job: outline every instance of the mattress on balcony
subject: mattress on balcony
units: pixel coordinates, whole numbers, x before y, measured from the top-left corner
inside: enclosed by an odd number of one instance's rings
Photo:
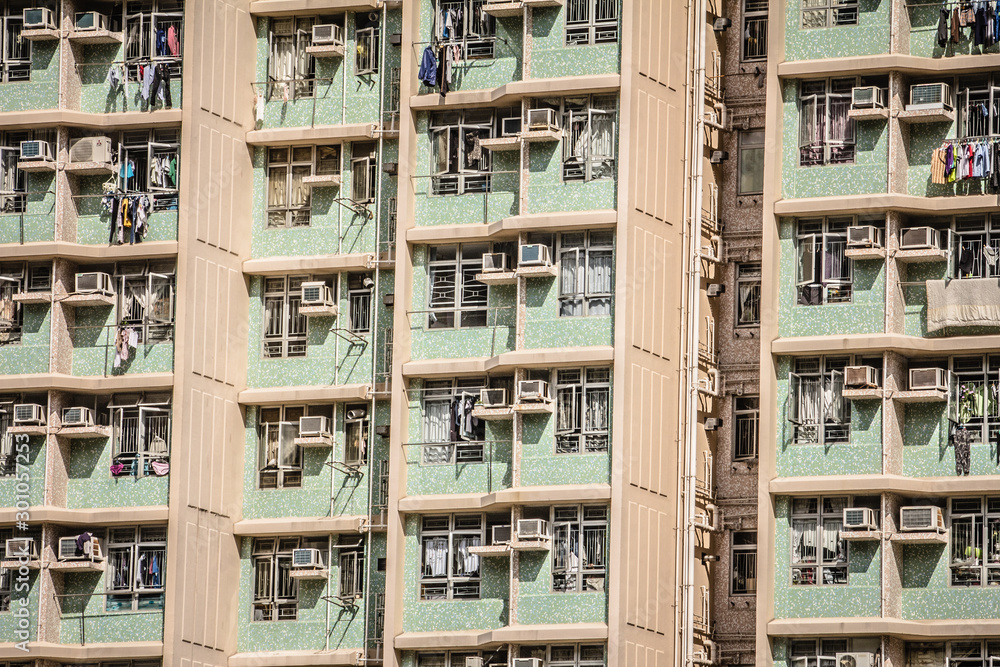
[[[951,327],[968,327],[973,326],[1000,327],[1000,281],[996,278],[973,279],[931,280],[926,282],[927,298],[927,331],[932,332]]]

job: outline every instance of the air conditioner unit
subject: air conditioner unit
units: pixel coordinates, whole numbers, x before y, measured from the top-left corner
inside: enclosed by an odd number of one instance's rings
[[[304,416],[299,418],[299,437],[315,437],[330,436],[331,432],[329,420],[326,416]]]
[[[714,298],[720,296],[725,293],[725,284],[719,283],[712,283],[707,286],[706,293],[707,297]]]
[[[506,391],[504,388],[485,388],[480,390],[480,404],[486,408],[492,408],[503,407],[507,406]]]
[[[51,146],[48,142],[39,140],[32,140],[30,141],[24,141],[20,142],[20,150],[19,161],[54,161],[54,158]]]
[[[75,18],[75,30],[80,31],[94,31],[107,29],[107,16],[93,11],[88,12],[77,12]]]
[[[719,418],[706,418],[704,423],[704,427],[705,431],[715,431],[722,427],[723,423],[723,419]]]
[[[512,537],[511,525],[498,525],[492,527],[492,545],[509,544]]]
[[[914,227],[901,230],[900,235],[900,249],[904,250],[927,249],[934,249],[940,247],[938,230],[930,227]]]
[[[517,528],[516,533],[518,541],[533,541],[549,539],[548,521],[537,519],[521,519],[517,521]]]
[[[299,548],[292,551],[292,565],[296,568],[319,568],[323,567],[322,556],[320,550],[315,548]]]
[[[906,110],[944,108],[951,109],[951,93],[949,84],[943,83],[932,83],[912,85],[910,89],[910,103],[906,106]]]
[[[906,532],[919,531],[917,532],[927,531],[946,532],[941,508],[934,506],[908,506],[900,508],[900,517],[899,530]]]
[[[835,667],[874,667],[875,663],[874,654],[869,652],[846,652],[844,653],[836,653],[835,656],[836,663]]]
[[[62,426],[67,427],[93,426],[95,424],[93,410],[87,407],[71,407],[69,408],[64,408],[62,414]]]
[[[479,656],[467,656],[465,659],[465,667],[483,667],[483,658]]]
[[[331,287],[321,281],[316,282],[306,282],[302,283],[301,292],[301,306],[333,306],[334,302]]]
[[[543,380],[523,380],[518,382],[518,388],[517,397],[519,402],[538,402],[548,400],[548,383]]]
[[[560,130],[555,109],[542,108],[544,109],[532,109],[527,111],[528,131],[556,131]]]
[[[925,391],[929,390],[946,391],[948,388],[947,370],[939,368],[915,368],[909,370],[909,387],[911,391]]]
[[[99,538],[92,536],[90,540],[84,543],[84,548],[83,552],[78,552],[77,547],[77,536],[60,538],[59,537],[57,553],[57,559],[61,561],[84,560],[103,560],[103,555],[101,550]]]
[[[505,272],[507,265],[507,257],[505,253],[487,253],[483,255],[483,273],[490,273]]]
[[[13,421],[14,425],[45,425],[45,409],[42,405],[34,404],[14,404],[14,410]]]
[[[844,369],[844,386],[854,388],[877,388],[879,385],[879,370],[871,366],[849,366]]]
[[[333,24],[321,24],[312,26],[312,45],[342,45],[341,29],[339,25]]]
[[[34,538],[28,537],[18,538],[7,539],[5,545],[5,559],[17,559],[25,556],[30,559],[38,559],[38,553]]]
[[[847,248],[862,248],[881,247],[880,229],[872,225],[848,226],[847,235]]]
[[[104,136],[92,136],[75,139],[70,142],[69,153],[69,163],[85,163],[92,162],[105,163],[113,161],[111,138]]]
[[[867,108],[885,108],[884,90],[876,86],[866,86],[864,87],[854,87],[852,90],[852,100],[851,107],[854,109]]]
[[[543,667],[543,661],[538,658],[514,658],[511,663],[512,667]]]
[[[519,247],[519,266],[551,266],[551,261],[548,246],[543,244],[526,244]]]
[[[874,511],[869,508],[845,508],[842,515],[843,527],[844,530],[877,530],[877,525]]]
[[[97,293],[112,296],[114,293],[113,282],[112,278],[109,274],[101,272],[76,273],[75,280],[75,293],[82,294],[88,294]]]
[[[522,125],[522,121],[521,117],[511,117],[502,119],[502,125],[501,130],[502,136],[509,137],[518,135],[521,131]]]
[[[23,29],[27,30],[42,29],[56,29],[56,24],[54,14],[52,10],[48,8],[41,7],[39,8],[27,8],[23,10],[22,19],[23,17]]]

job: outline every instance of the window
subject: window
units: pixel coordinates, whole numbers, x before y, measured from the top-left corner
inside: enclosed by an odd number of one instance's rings
[[[799,130],[800,166],[850,164],[855,162],[855,123],[848,115],[853,87],[858,83],[855,78],[806,81],[801,82],[799,105],[800,119]]]
[[[852,262],[845,254],[847,242],[847,228],[853,224],[853,217],[839,218],[798,220],[796,232],[796,296],[798,305],[816,305],[852,302]]]
[[[840,585],[848,583],[848,544],[840,536],[843,509],[848,506],[848,497],[818,498],[792,498],[792,540],[791,573],[792,585]]]
[[[306,353],[307,323],[305,316],[298,314],[301,300],[301,285],[309,278],[306,276],[290,276],[286,277],[264,277],[264,294],[263,298],[264,310],[264,331],[263,358],[303,357]]]
[[[994,641],[964,640],[949,642],[948,658],[944,664],[950,667],[989,667],[993,664],[1000,662],[1000,642]],[[907,664],[917,664],[912,661]]]
[[[953,498],[949,500],[950,532],[950,585],[965,587],[1000,586],[1000,497]]]
[[[351,175],[352,179],[352,200],[357,203],[362,204],[375,202],[378,183],[378,160],[377,145],[372,142],[355,142],[352,146]]]
[[[480,327],[487,326],[488,287],[476,279],[476,275],[482,272],[483,254],[489,252],[490,244],[428,246],[428,266],[430,286],[428,324],[429,329]]]
[[[132,67],[126,67],[130,81],[138,81],[138,71],[134,65],[151,63],[168,65],[171,69],[171,76],[181,76],[180,64],[183,48],[183,0],[146,0],[142,2],[128,2],[126,6],[126,31],[125,62]]]
[[[741,60],[745,62],[763,60],[767,59],[767,46],[768,24],[767,20],[768,0],[744,0],[742,18],[743,22],[742,31],[742,43]]]
[[[315,60],[307,51],[312,42],[312,27],[315,22],[314,17],[306,18],[271,18],[270,55],[268,66],[268,79],[270,83],[269,100],[289,100],[314,97]]]
[[[757,458],[759,441],[759,396],[734,396],[733,403],[734,407],[733,460],[749,460]]]
[[[342,535],[338,544],[339,558],[339,567],[338,596],[342,599],[358,599],[362,597],[364,592],[365,570],[363,539],[352,535]]]
[[[844,639],[835,639],[813,640],[792,640],[789,647],[790,667],[837,667],[836,654],[848,651],[849,641]]]
[[[736,327],[755,327],[760,325],[761,291],[761,278],[762,272],[760,263],[737,264],[736,271],[738,296],[736,302]]]
[[[369,274],[350,274],[348,278],[349,296],[349,321],[350,331],[354,333],[368,333],[371,329],[371,316],[372,290],[374,283]]]
[[[482,9],[488,4],[487,0],[437,0],[434,25],[436,43],[440,45],[457,46],[460,54],[459,60],[494,58],[496,19]]]
[[[157,474],[155,463],[166,463],[169,459],[171,412],[169,395],[113,395],[110,406],[113,431],[113,463],[126,466],[125,472],[138,476],[145,476]]]
[[[731,544],[731,595],[755,595],[757,588],[757,534],[753,531],[735,531],[730,534]]]
[[[1000,132],[1000,77],[994,78],[987,76],[976,76],[959,78],[958,89],[959,137],[978,137],[997,136]]]
[[[984,278],[1000,276],[1000,266],[990,264],[983,249],[992,248],[991,252],[1000,250],[1000,218],[994,220],[993,216],[974,216],[955,219],[954,232],[957,251],[950,274],[957,278]],[[942,237],[948,232],[942,232]]]
[[[0,264],[0,345],[20,344],[22,335],[23,313],[22,305],[14,300],[14,296],[22,292],[24,283],[24,265],[16,264]]]
[[[366,462],[369,433],[368,404],[354,404],[346,406],[344,459],[344,463],[350,465],[361,465]]]
[[[617,100],[616,95],[590,95],[577,97],[569,97],[562,100],[563,154],[563,180],[568,181],[585,181],[614,178],[615,172]]]
[[[446,465],[456,463],[482,463],[484,454],[485,421],[479,420],[469,432],[455,424],[455,415],[469,413],[486,382],[480,378],[457,378],[452,380],[434,380],[425,382],[422,399],[424,440],[421,459],[424,465]],[[468,423],[463,420],[463,427]]]
[[[107,543],[106,610],[110,612],[123,611],[162,610],[164,603],[164,581],[166,570],[165,560],[167,531],[167,526],[148,527],[118,527],[109,529]]]
[[[314,149],[310,145],[296,147],[273,147],[268,149],[267,222],[268,228],[300,227],[309,225],[311,216],[310,186],[303,183],[303,178],[313,175]]]
[[[355,14],[356,26],[355,39],[356,43],[355,64],[355,75],[360,75],[378,74],[380,50],[379,35],[380,31],[378,20],[372,21],[367,13],[359,12]]]
[[[609,437],[611,368],[588,368],[584,369],[559,369],[556,373],[556,454],[607,452]]]
[[[259,407],[258,441],[258,474],[259,488],[264,489],[297,488],[302,485],[302,449],[293,442],[298,436],[299,420],[305,413],[305,408],[301,406],[283,406],[279,407]]]
[[[566,15],[566,45],[587,45],[607,43],[614,43],[618,41],[618,20],[619,9],[617,0],[568,0]]]
[[[171,340],[174,332],[175,268],[172,263],[122,264],[117,267],[115,278],[117,283],[119,325],[131,327],[137,332],[140,343],[150,344]]]
[[[605,591],[607,560],[608,506],[567,506],[552,508],[552,586],[555,593]]]
[[[857,25],[858,21],[858,0],[803,0],[802,8],[802,28],[822,28],[834,26]]]
[[[972,433],[973,442],[984,442],[1000,433],[1000,408],[997,404],[996,396],[1000,389],[1000,357],[992,355],[988,356],[977,355],[966,357],[956,357],[952,361],[953,384],[949,418]]]
[[[600,644],[577,644],[544,646],[520,645],[519,650],[520,658],[537,658],[550,667],[606,667],[605,646]]]
[[[0,612],[9,612],[11,609],[11,592],[13,575],[13,571],[8,569],[0,569]],[[14,530],[9,529],[0,529],[0,543],[6,545],[6,541],[14,537]],[[1,420],[4,415],[0,415]],[[4,553],[7,553],[5,548]]]
[[[465,515],[423,516],[420,539],[421,553],[420,597],[424,600],[467,599],[480,599],[480,557],[469,552],[469,548],[484,544],[484,519],[481,514]]]
[[[16,453],[14,435],[8,431],[13,424],[13,405],[20,402],[19,397],[0,397],[0,476],[13,476],[16,471]]]
[[[560,316],[610,315],[613,298],[614,231],[589,232],[565,233],[560,235],[559,254],[560,271],[559,284]]]
[[[466,667],[466,659],[478,657],[482,659],[483,667],[498,667],[507,665],[507,650],[499,649],[491,649],[481,653],[476,651],[421,653],[417,653],[417,667]]]
[[[297,620],[297,581],[291,575],[293,550],[299,548],[299,538],[256,538],[253,542],[252,552],[253,570],[253,588],[252,621],[274,621]]]
[[[0,131],[0,213],[23,213],[26,209],[26,173],[18,169],[18,161],[20,157],[20,142],[32,139],[32,134],[27,131]]]
[[[491,155],[489,150],[483,150],[480,144],[481,140],[495,137],[494,114],[492,109],[471,109],[462,111],[450,111],[431,114],[429,131],[431,146],[432,195],[449,195],[490,192]]]
[[[162,130],[123,131],[119,148],[119,164],[128,166],[119,175],[119,184],[122,192],[140,194],[153,193],[153,209],[158,210],[177,207],[176,195],[179,182],[178,166],[179,148],[179,129],[166,129]]]
[[[739,195],[759,194],[763,192],[765,151],[764,146],[765,133],[763,129],[740,131],[739,136]]]
[[[2,20],[2,51],[0,51],[0,82],[30,81],[31,59],[31,42],[20,35],[23,29],[23,8],[48,5],[52,8],[57,9],[49,3],[21,2],[16,0],[0,1],[0,20]]]
[[[796,444],[828,444],[849,442],[851,409],[850,401],[843,398],[843,370],[851,361],[845,358],[801,358],[794,361],[794,372],[789,374],[788,420],[793,426],[792,442]]]

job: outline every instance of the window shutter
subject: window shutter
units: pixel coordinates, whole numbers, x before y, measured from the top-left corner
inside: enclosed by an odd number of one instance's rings
[[[797,251],[798,256],[797,267],[797,279],[796,286],[801,286],[817,282],[817,257],[819,250],[819,240],[816,234],[799,237]]]
[[[298,434],[298,423],[282,422],[276,426],[279,428],[278,439],[278,467],[283,469],[294,468],[297,462],[298,446],[293,442]]]
[[[800,121],[799,144],[800,148],[811,146],[819,142],[817,116],[818,99],[816,95],[812,95],[801,98],[800,103]]]
[[[788,421],[796,425],[801,424],[800,413],[800,396],[802,380],[800,376],[794,373],[789,373],[787,407],[786,412]]]

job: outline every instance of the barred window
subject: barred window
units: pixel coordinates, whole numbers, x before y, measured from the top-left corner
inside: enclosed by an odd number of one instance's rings
[[[306,356],[307,326],[307,318],[299,313],[302,283],[308,280],[308,276],[266,277],[262,278],[264,284],[263,305],[264,311],[263,358],[302,357]]]
[[[23,23],[23,9],[31,7],[50,5],[55,10],[54,3],[36,2],[27,2],[15,0],[0,1],[0,22],[2,22],[2,35],[0,35],[0,83],[30,80],[32,47],[31,41],[22,37]]]
[[[297,620],[297,580],[291,576],[292,564],[292,552],[299,547],[300,538],[258,538],[253,541],[252,553],[253,571],[252,621],[276,621]]]
[[[313,56],[306,51],[312,43],[312,27],[316,20],[312,17],[283,17],[270,19],[270,54],[268,66],[269,90],[268,98],[272,100],[289,100],[313,97],[315,86],[315,61]]]
[[[480,599],[481,565],[479,556],[469,552],[470,547],[481,546],[484,542],[484,517],[478,514],[465,515],[423,516],[420,536],[421,554],[420,597],[425,600],[466,599]]]
[[[559,593],[605,591],[607,570],[608,506],[565,506],[552,508],[552,583],[553,591]]]
[[[299,420],[305,413],[304,406],[280,406],[274,407],[259,408],[258,433],[259,440],[258,453],[258,474],[259,488],[264,489],[296,488],[302,486],[302,448],[293,442],[299,435]]]
[[[836,26],[858,25],[858,0],[802,0],[802,28],[822,28]]]
[[[485,59],[494,57],[496,18],[482,10],[488,4],[487,0],[437,0],[434,22],[435,43],[458,48],[462,60]]]
[[[799,102],[800,121],[799,128],[800,166],[809,166],[841,164],[851,164],[855,162],[855,121],[848,116],[851,103],[852,90],[857,84],[857,78],[847,78],[801,82]]]
[[[798,444],[822,444],[845,443],[850,442],[851,402],[843,398],[844,378],[844,368],[851,362],[848,357],[828,358],[813,358],[795,359],[794,372],[789,374],[787,415],[789,422],[793,425],[792,442]]]
[[[610,315],[613,297],[614,245],[614,232],[609,231],[563,233],[559,237],[559,290],[560,316]]]
[[[768,0],[744,0],[742,19],[743,23],[742,30],[742,41],[741,60],[745,62],[763,60],[767,58],[768,15]]]
[[[118,285],[118,325],[131,327],[137,334],[140,343],[149,344],[172,340],[174,331],[175,281],[175,264],[171,263],[163,263],[119,264],[114,277]]]
[[[950,585],[958,587],[1000,586],[1000,497],[951,498],[949,502],[950,536]]]
[[[568,0],[566,11],[566,45],[589,45],[607,43],[616,43],[618,39],[619,0]]]
[[[566,454],[604,452],[608,450],[610,418],[611,368],[559,369],[556,376],[556,454]]]
[[[113,432],[113,464],[126,466],[121,473],[139,476],[157,475],[155,463],[168,463],[171,437],[171,415],[170,394],[158,395],[119,394],[112,397],[110,407]]]
[[[844,585],[848,584],[849,556],[848,542],[839,536],[843,526],[843,510],[849,503],[849,497],[825,497],[821,498],[792,498],[791,522],[792,526],[791,584],[797,586],[822,585]]]
[[[463,244],[458,245],[432,246],[428,247],[428,266],[430,286],[428,324],[429,329],[480,327],[487,326],[488,287],[476,279],[477,274],[482,273],[483,254],[489,252],[490,244]]]
[[[756,262],[751,264],[740,264],[736,266],[737,280],[736,321],[736,327],[759,326],[760,322],[761,292],[761,264]]]
[[[470,109],[462,111],[450,111],[431,114],[429,136],[431,147],[431,189],[433,195],[457,195],[469,193],[484,193],[490,191],[491,152],[481,147],[481,140],[496,137],[494,113],[492,109]]]
[[[731,583],[730,594],[735,595],[752,595],[756,593],[757,587],[757,534],[753,531],[730,532],[731,548]]]
[[[109,529],[107,542],[106,611],[113,612],[152,610],[162,610],[164,603],[166,565],[165,561],[167,530],[166,525],[149,527],[118,527]]]
[[[816,305],[851,302],[853,293],[853,261],[846,256],[847,242],[847,230],[855,222],[853,217],[799,219],[796,228],[796,281],[798,305]]]
[[[749,460],[754,459],[758,456],[759,436],[759,396],[735,396],[734,401],[733,460]]]

